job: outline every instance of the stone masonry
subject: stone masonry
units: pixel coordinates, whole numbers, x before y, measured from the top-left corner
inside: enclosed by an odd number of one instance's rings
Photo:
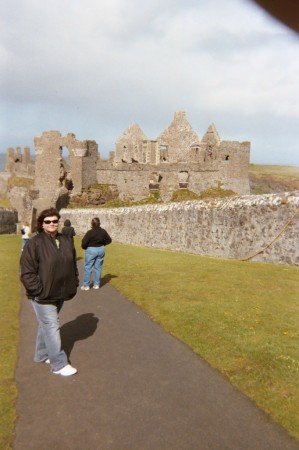
[[[13,234],[17,232],[18,215],[17,211],[7,208],[0,208],[0,234]]]
[[[207,131],[201,140],[193,130],[186,117],[185,112],[176,112],[170,125],[154,140],[149,140],[136,122],[128,127],[116,142],[115,150],[111,153],[108,161],[98,160],[97,183],[117,185],[121,199],[139,200],[147,197],[152,192],[158,192],[163,201],[170,200],[173,192],[182,189],[188,189],[197,194],[211,188],[217,187],[233,191],[239,195],[250,194],[248,171],[249,166],[250,142],[225,141],[221,140],[214,124],[210,125]]]
[[[69,191],[75,194],[81,193],[83,189],[91,184],[96,182],[96,167],[98,156],[98,147],[95,141],[78,141],[73,133],[69,133],[66,137],[62,137],[58,131],[49,131],[34,139],[35,147],[35,188],[39,193],[39,206],[54,205],[59,206],[59,201],[60,197],[67,196]],[[69,163],[62,157],[63,147],[68,150],[69,158]]]
[[[78,235],[83,235],[90,227],[91,218],[96,216],[100,217],[102,226],[108,231],[114,241],[127,244],[179,251],[222,258],[246,259],[258,252],[274,240],[272,244],[264,251],[256,255],[250,260],[279,264],[299,265],[299,192],[292,193],[252,196],[246,196],[215,200],[210,202],[196,201],[181,203],[171,203],[163,205],[149,205],[127,208],[99,209],[61,210],[62,218],[62,223],[66,218],[70,219]],[[291,218],[290,223],[283,232],[278,235]]]
[[[23,151],[20,147],[15,148],[17,149],[9,148],[7,151],[5,171],[10,173],[16,176],[34,177],[34,161],[31,160],[30,151],[30,147],[25,147]]]

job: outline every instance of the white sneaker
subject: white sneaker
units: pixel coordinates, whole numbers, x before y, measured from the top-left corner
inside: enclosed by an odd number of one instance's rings
[[[67,365],[61,369],[57,371],[53,371],[54,374],[57,374],[63,376],[69,376],[73,375],[77,373],[77,369],[73,367],[69,364]]]
[[[48,357],[44,362],[43,360],[44,363],[49,364],[50,364],[50,360]]]
[[[93,289],[99,289],[99,286],[97,285],[93,285]]]
[[[90,290],[90,287],[88,286],[81,286],[81,290],[88,291],[86,290]]]

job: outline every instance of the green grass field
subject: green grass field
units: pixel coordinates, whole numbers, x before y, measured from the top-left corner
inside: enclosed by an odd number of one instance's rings
[[[14,372],[16,363],[18,340],[19,336],[18,331],[19,327],[18,320],[18,316],[20,300],[20,288],[18,271],[21,243],[21,238],[16,236],[1,236],[0,237],[0,286],[1,290],[0,303],[1,312],[0,317],[0,406],[0,450],[11,449],[12,436],[15,419],[15,402],[17,393],[14,378]]]
[[[277,192],[295,191],[299,189],[299,167],[274,165],[258,165],[250,164],[249,171],[250,189],[252,194],[263,194]]]
[[[298,267],[277,266],[266,264],[217,259],[167,251],[129,246],[120,244],[113,244],[108,247],[104,273],[111,275],[110,283],[128,298],[140,306],[151,318],[159,323],[169,332],[184,342],[197,353],[226,376],[239,389],[254,401],[276,421],[284,426],[291,434],[299,439],[299,271]],[[78,252],[82,254],[78,245]]]
[[[250,164],[250,166],[249,171],[258,174],[264,174],[277,175],[289,178],[296,180],[299,180],[299,167],[292,166],[274,165],[262,165]]]
[[[110,279],[109,283],[129,299],[139,305],[152,319],[181,340],[223,374],[239,389],[252,399],[278,423],[284,427],[299,440],[299,268],[212,258],[112,243],[107,249],[103,275]],[[15,417],[15,406],[16,390],[13,377],[16,360],[16,350],[18,342],[18,317],[20,289],[18,279],[18,261],[20,253],[20,236],[0,236],[1,298],[1,344],[0,367],[1,404],[0,415],[6,419],[0,423],[0,450],[10,448]],[[77,256],[84,256],[80,246],[80,239],[76,237]]]

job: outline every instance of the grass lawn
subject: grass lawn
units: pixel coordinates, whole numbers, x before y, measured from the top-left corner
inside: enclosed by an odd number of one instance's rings
[[[252,194],[260,194],[278,192],[294,191],[299,189],[299,167],[274,165],[258,165],[250,164],[249,171],[250,186]]]
[[[1,331],[0,338],[0,439],[0,450],[10,449],[15,419],[15,402],[17,393],[14,378],[14,372],[16,363],[18,340],[18,316],[20,300],[20,288],[18,270],[21,245],[21,240],[20,236],[16,236],[0,235],[0,288],[1,290],[0,303],[1,312],[0,317],[0,327]]]
[[[129,299],[142,307],[152,319],[161,324],[167,331],[176,336],[221,372],[236,386],[289,431],[288,432],[299,439],[299,268],[211,258],[113,243],[108,246],[104,267],[104,275],[110,275],[110,283]],[[18,262],[20,254],[20,236],[0,236],[1,291],[1,351],[0,362],[1,404],[0,415],[5,418],[0,424],[0,449],[9,449],[15,418],[15,400],[16,394],[13,376],[16,359],[16,349],[18,341],[18,317],[20,290],[18,280]],[[84,256],[80,247],[80,238],[75,238],[78,256]]]
[[[299,439],[299,271],[298,267],[277,266],[266,264],[217,259],[167,251],[130,246],[113,243],[108,248],[103,272],[112,276],[110,283],[127,297],[143,308],[151,318],[159,323],[169,332],[183,341],[202,357],[226,376],[239,389],[254,401],[276,421],[285,427],[291,434]]]
[[[262,165],[250,164],[249,171],[258,174],[268,174],[281,176],[286,177],[297,180],[299,180],[299,167],[292,166],[274,165]]]

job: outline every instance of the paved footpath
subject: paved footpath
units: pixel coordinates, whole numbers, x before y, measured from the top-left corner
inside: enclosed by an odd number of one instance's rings
[[[79,374],[65,378],[50,373],[48,365],[34,363],[32,359],[36,329],[36,321],[29,301],[23,297],[20,315],[20,341],[16,377],[18,392],[14,450],[221,450],[299,450],[299,443],[294,440],[224,378],[179,341],[165,332],[138,308],[106,283],[100,290],[79,291],[75,299],[66,303],[60,315],[63,345]]]

